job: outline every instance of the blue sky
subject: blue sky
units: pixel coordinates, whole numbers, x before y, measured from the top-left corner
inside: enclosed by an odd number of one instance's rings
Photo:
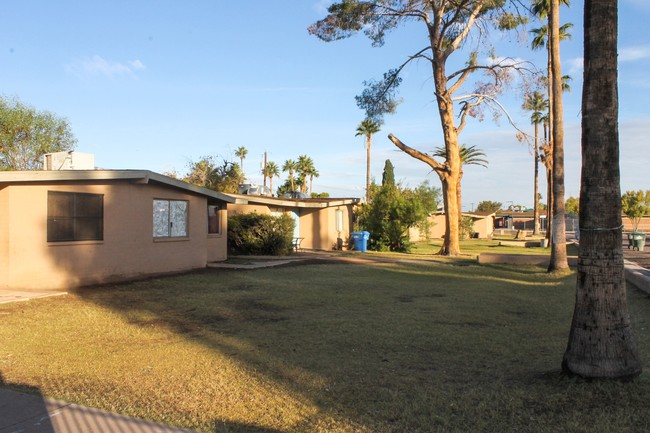
[[[243,167],[251,182],[261,182],[260,167],[263,153],[279,164],[305,153],[313,158],[321,176],[314,180],[314,191],[328,191],[332,196],[363,197],[365,184],[365,154],[363,137],[355,137],[355,130],[364,113],[355,106],[354,96],[362,92],[362,81],[380,77],[385,71],[402,63],[407,55],[424,46],[420,25],[403,27],[388,36],[385,47],[375,49],[363,35],[327,44],[306,33],[308,25],[325,16],[326,0],[275,0],[239,2],[216,0],[169,0],[55,1],[25,0],[3,4],[3,24],[0,28],[0,95],[19,97],[24,103],[67,117],[78,140],[77,151],[95,154],[96,166],[109,169],[134,168],[185,173],[188,162],[209,154],[234,161],[233,150],[244,145],[249,151]],[[650,21],[650,3],[645,0],[619,0],[619,80],[622,189],[649,189],[647,145],[650,137],[650,40],[645,29]],[[399,152],[386,137],[390,132],[418,150],[429,151],[443,144],[427,64],[417,62],[406,68],[401,95],[404,101],[394,115],[389,116],[372,143],[372,175],[380,180],[385,159],[392,159],[397,179],[414,187],[427,178],[433,186],[440,186],[437,176],[425,165]],[[516,141],[515,132],[504,119],[495,124],[488,115],[483,122],[472,120],[460,137],[461,142],[484,149],[490,162],[489,168],[467,166],[463,182],[464,210],[469,210],[483,199],[532,206],[533,159],[527,145]],[[569,9],[562,9],[561,22],[573,22],[573,39],[562,44],[563,72],[573,76],[572,92],[565,95],[566,193],[575,196],[579,193],[582,30],[583,1],[573,0]],[[533,61],[541,68],[544,64],[544,52],[531,52],[525,35],[492,35],[498,54]],[[521,98],[513,88],[502,100],[519,126],[532,134],[528,113],[521,111]],[[545,195],[545,177],[540,177],[540,191]],[[540,26],[533,21],[528,28]]]

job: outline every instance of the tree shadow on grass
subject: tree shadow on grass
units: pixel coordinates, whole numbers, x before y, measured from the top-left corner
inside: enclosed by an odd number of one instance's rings
[[[528,359],[535,353],[558,350],[557,340],[565,340],[564,327],[553,328],[557,336],[550,347],[540,347],[535,338],[544,338],[538,329],[541,323],[568,322],[571,308],[561,311],[552,306],[542,311],[533,310],[529,300],[520,296],[515,275],[528,284],[536,278],[536,271],[526,268],[511,269],[507,280],[499,281],[494,295],[486,300],[474,299],[475,293],[461,288],[473,276],[480,278],[481,267],[458,268],[457,276],[444,276],[444,284],[417,264],[403,264],[398,267],[319,264],[299,267],[253,271],[206,270],[183,276],[77,291],[82,298],[117,312],[133,325],[162,327],[235,360],[248,369],[289,391],[292,397],[318,409],[318,413],[307,415],[287,431],[314,431],[328,422],[340,423],[324,430],[369,431],[461,431],[471,417],[484,417],[497,412],[507,398],[501,396],[507,385],[525,389],[535,371],[547,371],[551,367],[541,359]],[[268,428],[228,422],[215,424],[214,432],[274,431]],[[456,427],[449,425],[459,407],[464,409]],[[573,296],[566,294],[557,303],[562,304]],[[518,366],[523,362],[532,364],[523,369]],[[506,420],[515,428],[518,422]]]

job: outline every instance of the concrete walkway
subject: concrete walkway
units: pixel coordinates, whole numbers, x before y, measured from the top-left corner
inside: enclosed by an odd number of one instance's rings
[[[26,394],[0,388],[0,433],[196,433],[191,430],[176,428],[89,408],[54,400],[46,399],[38,395]]]
[[[32,299],[42,298],[54,296],[59,296],[67,294],[67,292],[55,291],[45,291],[43,292],[31,291],[0,290],[0,304],[4,303],[22,301],[26,301]]]

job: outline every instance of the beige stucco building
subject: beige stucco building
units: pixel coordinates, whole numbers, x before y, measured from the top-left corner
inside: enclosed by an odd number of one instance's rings
[[[428,234],[422,232],[419,227],[412,227],[409,231],[409,236],[411,241],[420,241],[426,239],[438,239],[444,237],[446,224],[445,221],[445,213],[439,212],[429,216],[428,220],[429,224],[429,230]],[[480,212],[474,212],[468,213],[464,212],[462,217],[469,217],[472,219],[474,236],[478,238],[485,239],[489,238],[493,235],[494,229],[494,213]]]
[[[227,256],[227,204],[235,200],[224,194],[196,186],[149,171],[137,170],[67,170],[59,171],[0,172],[0,289],[66,289],[85,285],[134,279],[157,274],[177,272],[205,267],[208,262],[225,260]]]
[[[228,205],[228,215],[255,212],[266,214],[278,214],[289,213],[295,221],[294,238],[300,238],[300,245],[301,249],[326,250],[331,250],[339,247],[339,239],[346,245],[352,230],[353,209],[361,200],[357,198],[323,199],[314,198],[304,199],[294,199],[232,194],[227,194],[234,199],[236,203]]]

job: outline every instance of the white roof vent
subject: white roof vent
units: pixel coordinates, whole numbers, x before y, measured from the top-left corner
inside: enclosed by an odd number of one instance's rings
[[[94,154],[83,153],[72,151],[68,152],[64,152],[48,153],[43,156],[43,169],[48,171],[53,170],[95,170],[94,158]]]

